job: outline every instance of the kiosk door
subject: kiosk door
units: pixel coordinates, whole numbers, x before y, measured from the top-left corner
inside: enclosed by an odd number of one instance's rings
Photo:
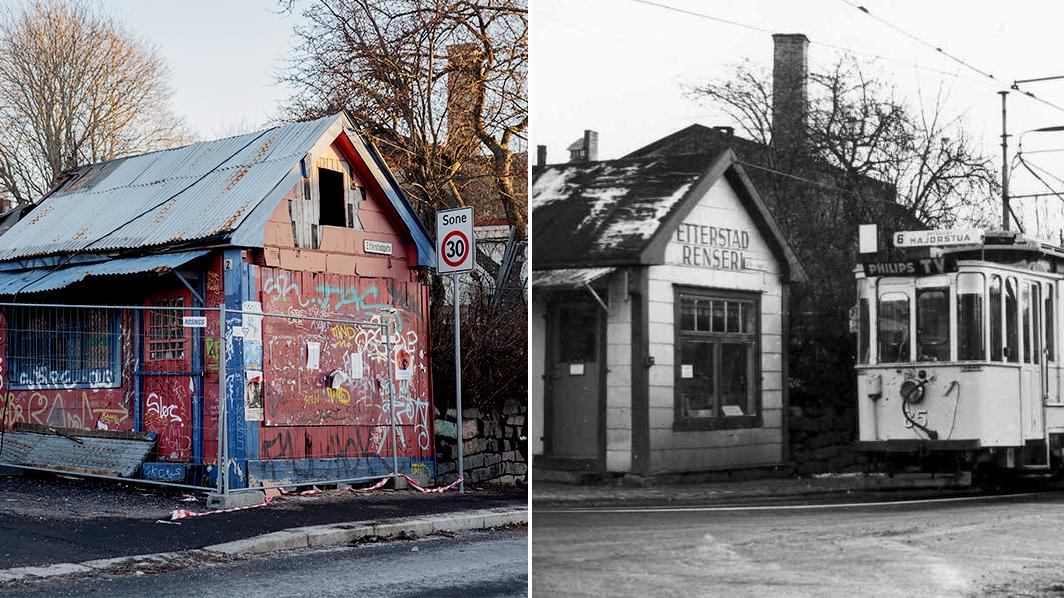
[[[600,346],[600,306],[589,302],[567,302],[553,304],[548,313],[549,340],[548,345],[548,436],[545,440],[548,457],[576,459],[597,459],[599,455],[601,376],[604,365],[604,352]]]

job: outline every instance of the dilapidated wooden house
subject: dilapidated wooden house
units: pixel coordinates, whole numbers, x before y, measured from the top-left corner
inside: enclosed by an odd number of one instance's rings
[[[117,471],[107,450],[82,451],[72,442],[65,451],[44,447],[49,430],[70,436],[83,445],[124,440],[148,441],[150,448],[123,474],[194,485],[216,484],[219,459],[226,463],[230,487],[386,476],[393,466],[421,481],[433,476],[434,461],[428,331],[428,293],[419,273],[435,265],[434,244],[379,155],[342,112],[312,121],[281,125],[248,134],[74,168],[45,198],[0,237],[0,370],[6,438],[0,460],[32,467],[102,473]]]

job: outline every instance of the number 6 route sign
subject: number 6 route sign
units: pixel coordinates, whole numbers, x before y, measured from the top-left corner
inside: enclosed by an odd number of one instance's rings
[[[436,243],[437,261],[437,273],[441,274],[471,271],[475,266],[475,241],[473,231],[473,207],[468,207],[438,211],[436,219],[437,239]]]

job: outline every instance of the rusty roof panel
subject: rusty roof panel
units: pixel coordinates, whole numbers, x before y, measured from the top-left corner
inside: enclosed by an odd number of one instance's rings
[[[51,194],[32,212],[0,238],[0,260],[71,253],[89,249],[100,251],[157,246],[169,243],[224,236],[238,228],[241,222],[288,174],[342,115],[333,115],[313,121],[289,124],[243,135],[130,157],[78,168],[75,178]]]

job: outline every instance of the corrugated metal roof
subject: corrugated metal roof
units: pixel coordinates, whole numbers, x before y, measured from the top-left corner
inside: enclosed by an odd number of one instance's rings
[[[315,143],[342,115],[334,115],[311,121],[284,125],[244,135],[109,161],[79,168],[74,179],[63,185],[0,238],[0,260],[77,252],[84,250],[102,251],[151,246],[220,236],[235,230],[247,215],[276,187]]]
[[[532,274],[532,287],[536,289],[569,288],[579,288],[589,284],[613,272],[616,268],[608,267],[599,267],[597,268],[578,268],[543,270],[535,270]]]
[[[129,274],[156,271],[171,270],[208,253],[206,250],[184,252],[115,259],[96,263],[80,264],[50,271],[41,268],[17,271],[0,272],[0,295],[9,295],[41,292],[63,288],[91,276],[103,276]]]

